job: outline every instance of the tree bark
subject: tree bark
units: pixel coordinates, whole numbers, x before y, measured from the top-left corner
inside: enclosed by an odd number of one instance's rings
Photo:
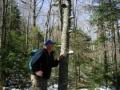
[[[118,78],[118,67],[117,58],[116,47],[117,49],[116,42],[116,35],[114,27],[114,23],[112,26],[112,35],[113,47],[114,51],[113,49],[113,54],[114,68],[114,77],[115,81],[114,79],[115,83],[115,86],[116,90],[119,90],[118,80],[117,76]]]
[[[6,30],[6,26],[7,22],[6,24],[7,12],[7,0],[2,0],[2,12],[3,10],[2,15],[2,25],[1,38],[1,51],[2,53],[1,54],[0,65],[0,87],[3,86],[4,81],[5,79],[3,73],[1,73],[2,72],[3,72],[4,67],[3,69],[4,65],[3,62],[5,58],[6,52],[7,51],[5,51],[7,47],[5,46],[7,45],[6,42],[6,37],[7,33]]]
[[[37,0],[34,0],[33,3],[33,27],[36,27],[36,4]]]
[[[71,14],[70,15],[71,11],[70,12],[71,8],[71,1],[70,0],[66,0],[64,4],[62,4],[63,16],[63,23],[62,32],[61,41],[62,39],[61,46],[61,53],[59,54],[64,55],[66,56],[62,59],[64,60],[61,60],[59,68],[59,79],[58,86],[58,90],[67,90],[68,80],[68,60],[69,54],[68,56],[69,46],[69,32],[68,32],[70,28],[70,18],[69,18]]]

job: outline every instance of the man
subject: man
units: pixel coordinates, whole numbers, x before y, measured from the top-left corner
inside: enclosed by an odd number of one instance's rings
[[[55,42],[51,40],[47,40],[45,43],[45,47],[46,46],[43,50],[43,52],[41,56],[38,61],[35,62],[32,67],[34,74],[31,75],[32,85],[32,90],[47,90],[47,80],[50,78],[51,72],[52,67],[56,67],[58,65],[59,61],[58,60],[54,60],[54,53],[53,48],[55,43],[53,43]],[[59,58],[59,59],[63,58],[63,56],[62,54]]]

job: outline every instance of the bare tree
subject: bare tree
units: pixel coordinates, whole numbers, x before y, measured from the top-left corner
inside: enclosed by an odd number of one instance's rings
[[[50,38],[50,30],[49,23],[51,14],[52,6],[52,0],[50,2],[49,11],[48,9],[47,19],[45,25],[46,26],[45,35],[44,42],[48,39]]]
[[[27,21],[28,24],[27,29],[26,33],[27,31],[26,36],[27,36],[26,39],[27,40],[27,38],[29,35],[28,34],[29,30],[27,30],[31,28],[29,28],[30,24],[31,21],[32,27],[30,27],[36,29],[37,25],[36,26],[36,21],[39,16],[40,13],[44,3],[44,0],[19,0],[24,4],[24,8],[25,6],[27,11],[28,9],[27,13],[28,11],[28,23]],[[39,39],[40,35],[39,30],[35,37],[32,38],[36,39],[37,39],[37,42],[35,43],[37,43],[35,47],[39,48],[39,43],[40,43]],[[28,42],[26,40],[26,42],[27,44]],[[31,18],[32,15],[32,19]],[[38,38],[36,38],[36,37],[37,37]],[[31,20],[30,20],[30,19],[31,19]]]
[[[31,14],[31,16],[33,16],[32,20],[33,22],[33,27],[37,26],[36,25],[36,20],[40,13],[44,3],[44,0],[21,0],[22,3],[24,3]]]

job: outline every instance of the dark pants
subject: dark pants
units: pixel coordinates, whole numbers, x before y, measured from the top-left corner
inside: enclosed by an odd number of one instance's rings
[[[32,90],[47,90],[47,80],[41,77],[38,77],[34,75],[31,75],[32,88]]]

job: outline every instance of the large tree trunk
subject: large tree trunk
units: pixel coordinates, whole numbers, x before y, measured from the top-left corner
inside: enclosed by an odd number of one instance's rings
[[[62,3],[63,15],[63,23],[62,32],[61,41],[62,39],[61,46],[61,53],[59,54],[64,54],[65,56],[66,57],[62,60],[61,61],[59,68],[59,81],[58,90],[67,90],[68,80],[68,57],[69,43],[69,32],[68,31],[70,27],[70,17],[69,19],[70,16],[71,2],[70,0],[65,0],[64,3],[63,5]]]

